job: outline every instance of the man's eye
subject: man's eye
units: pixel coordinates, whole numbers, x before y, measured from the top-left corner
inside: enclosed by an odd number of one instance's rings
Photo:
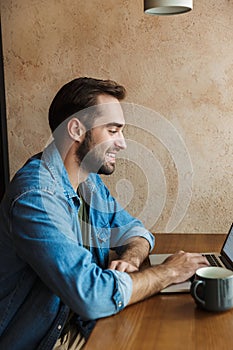
[[[111,129],[110,128],[109,133],[113,134],[117,133],[117,130],[113,129],[115,130]]]

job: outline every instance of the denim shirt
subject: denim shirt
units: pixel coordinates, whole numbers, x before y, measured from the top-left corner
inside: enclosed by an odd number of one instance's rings
[[[33,156],[14,177],[0,206],[0,348],[6,350],[13,350],[52,349],[61,332],[71,309],[77,316],[78,324],[88,324],[88,321],[115,314],[125,307],[129,301],[132,291],[132,281],[128,273],[108,269],[109,249],[116,249],[124,244],[130,237],[139,236],[146,238],[152,248],[154,244],[153,236],[145,229],[140,221],[128,214],[110,194],[100,177],[95,174],[90,174],[86,181],[81,184],[82,197],[89,206],[89,237],[83,237],[78,218],[80,199],[72,187],[62,160],[53,141],[43,153]]]

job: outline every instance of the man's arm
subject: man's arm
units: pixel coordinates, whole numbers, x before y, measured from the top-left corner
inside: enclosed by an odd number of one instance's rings
[[[115,259],[111,261],[109,265],[109,269],[118,270],[118,271],[127,272],[131,272],[138,271],[139,268],[142,263],[148,255],[150,250],[150,245],[148,241],[144,238],[142,237],[134,237],[126,244],[122,247],[121,247],[119,255]]]
[[[205,257],[200,254],[196,253],[186,253],[181,251],[169,257],[163,264],[156,266],[151,267],[146,269],[142,271],[130,273],[133,283],[133,289],[131,297],[129,304],[135,303],[153,295],[159,292],[170,284],[183,282],[189,278],[194,275],[196,270],[201,267],[208,266],[209,264]]]

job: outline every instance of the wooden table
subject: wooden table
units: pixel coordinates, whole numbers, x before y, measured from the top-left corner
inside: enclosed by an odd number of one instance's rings
[[[88,341],[85,350],[126,350],[130,349],[135,350],[183,350],[214,350],[229,350],[233,349],[233,309],[225,312],[219,313],[208,312],[197,308],[190,294],[175,294],[165,295],[159,294],[139,303],[130,306],[126,308],[118,314],[110,317],[98,320],[97,324]],[[158,234],[156,237],[156,246],[154,252],[161,253],[169,252],[171,253],[181,249],[195,252],[220,251],[225,235],[221,234]]]

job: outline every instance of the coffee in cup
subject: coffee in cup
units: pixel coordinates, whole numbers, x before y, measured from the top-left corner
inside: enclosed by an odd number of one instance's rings
[[[198,306],[209,311],[224,311],[229,309],[233,307],[233,271],[229,270],[225,268],[217,267],[204,267],[196,270],[195,278],[191,285],[191,294],[195,301]]]

